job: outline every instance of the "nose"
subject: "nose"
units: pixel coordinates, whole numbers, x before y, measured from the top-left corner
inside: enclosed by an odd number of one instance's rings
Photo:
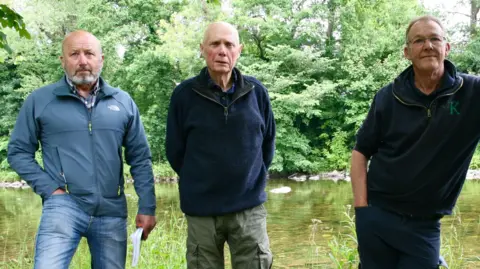
[[[222,44],[219,46],[219,55],[221,56],[225,56],[226,54],[226,46]]]
[[[87,59],[85,55],[86,54],[80,53],[78,60],[79,64],[82,65],[86,65],[87,63]]]
[[[428,39],[425,39],[424,43],[424,47],[426,47],[426,49],[433,49],[433,44],[431,40],[427,38]]]

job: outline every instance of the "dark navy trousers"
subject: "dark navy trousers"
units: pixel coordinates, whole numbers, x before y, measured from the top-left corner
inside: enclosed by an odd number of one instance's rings
[[[358,243],[358,249],[360,257],[360,269],[437,269],[439,262],[440,240],[440,222],[441,216],[427,216],[417,217],[399,214],[392,211],[388,211],[376,206],[355,208],[356,216],[355,220]]]

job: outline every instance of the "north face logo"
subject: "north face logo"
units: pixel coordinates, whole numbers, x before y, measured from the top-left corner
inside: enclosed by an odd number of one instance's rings
[[[119,107],[115,105],[109,105],[108,108],[113,111],[120,111]]]

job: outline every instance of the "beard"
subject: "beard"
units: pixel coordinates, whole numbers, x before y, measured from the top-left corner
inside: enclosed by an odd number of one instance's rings
[[[79,74],[74,74],[73,76],[69,75],[65,70],[66,77],[67,76],[71,82],[75,85],[82,85],[91,84],[95,82],[99,77],[101,73],[102,69],[101,67],[97,72],[90,71],[90,73],[85,75]]]

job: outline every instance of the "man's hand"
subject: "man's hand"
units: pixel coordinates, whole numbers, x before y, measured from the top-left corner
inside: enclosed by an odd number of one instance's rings
[[[62,194],[67,193],[62,189],[59,188],[55,190],[52,194],[53,195]]]
[[[143,229],[142,240],[147,240],[149,234],[154,228],[156,224],[156,217],[154,216],[147,215],[137,214],[136,219],[136,226],[137,228],[142,227]]]

